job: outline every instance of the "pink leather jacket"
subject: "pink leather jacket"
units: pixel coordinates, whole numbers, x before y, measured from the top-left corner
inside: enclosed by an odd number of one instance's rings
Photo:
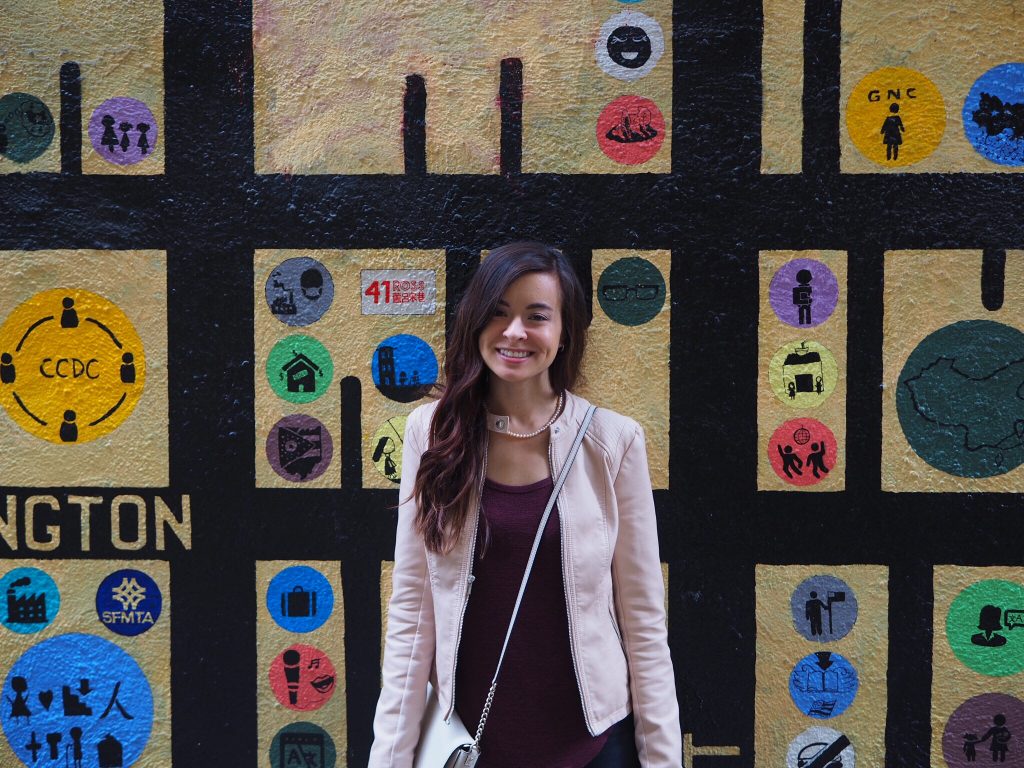
[[[643,429],[633,420],[599,407],[559,496],[563,576],[573,661],[586,723],[591,733],[597,735],[633,711],[638,752],[643,768],[680,768],[682,761],[682,744],[672,664],[667,641],[663,580]],[[453,552],[443,556],[428,552],[414,525],[415,505],[409,499],[421,454],[426,446],[434,403],[418,407],[408,418],[404,440],[395,563],[382,674],[383,686],[374,721],[374,739],[369,762],[370,768],[404,768],[411,766],[418,739],[428,679],[434,684],[443,712],[453,712],[455,671],[464,613],[469,597],[478,512],[473,513]],[[558,474],[589,404],[584,399],[568,393],[563,415],[551,426],[550,457],[552,476]]]

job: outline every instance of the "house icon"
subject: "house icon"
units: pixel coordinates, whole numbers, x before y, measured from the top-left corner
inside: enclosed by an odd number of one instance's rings
[[[287,391],[293,393],[313,393],[316,389],[315,377],[323,375],[321,368],[306,356],[293,350],[294,357],[281,367],[281,378],[287,377]]]

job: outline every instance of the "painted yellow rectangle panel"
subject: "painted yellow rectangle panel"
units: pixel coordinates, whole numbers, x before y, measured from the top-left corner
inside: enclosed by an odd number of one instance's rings
[[[0,384],[19,397],[29,410],[44,408],[53,415],[31,422],[31,433],[14,421],[15,406],[0,415],[0,439],[6,447],[0,456],[0,474],[9,485],[43,486],[160,487],[169,485],[168,444],[168,388],[167,281],[166,253],[159,251],[52,250],[3,252],[0,267],[0,307],[4,307],[0,335],[14,347],[0,352],[15,355],[15,382]],[[118,371],[125,351],[145,359],[142,393],[130,414],[110,433],[89,440],[85,411],[78,431],[82,439],[70,444],[59,437],[61,408],[80,408],[75,403],[89,402],[94,415],[117,405],[122,390]],[[62,302],[50,292],[67,289],[97,294],[122,313],[141,342],[142,350],[112,347],[123,342],[98,332],[88,309],[81,309],[77,328],[61,328]],[[52,338],[32,359],[20,360],[14,339],[20,339],[29,326],[21,327],[19,307],[23,307],[27,318],[53,318],[34,329],[32,339]],[[65,400],[56,404],[44,398],[36,405],[21,387],[39,384],[63,358],[66,389],[56,389],[57,378],[49,390]],[[97,357],[88,375],[82,366]]]
[[[256,438],[256,487],[339,487],[341,482],[341,379],[352,375],[361,381],[361,430],[363,445],[363,488],[398,489],[397,481],[384,476],[383,469],[401,467],[400,441],[404,433],[404,418],[426,398],[401,403],[386,396],[373,384],[372,361],[379,343],[395,335],[415,336],[429,346],[440,370],[444,355],[445,251],[419,251],[386,249],[369,251],[303,250],[257,250],[254,265],[255,338]],[[266,287],[279,265],[289,258],[309,257],[317,260],[332,276],[334,299],[321,318],[308,326],[289,326],[273,315],[268,304]],[[297,483],[277,474],[267,459],[267,438],[275,424],[285,416],[299,413],[314,417],[328,429],[333,445],[333,456],[325,472],[314,479]],[[293,335],[311,336],[325,347],[333,363],[333,377],[323,395],[309,403],[294,403],[281,398],[273,391],[267,369],[268,358],[275,345]],[[425,314],[363,314],[362,273],[374,270],[399,270],[431,273],[436,296],[433,311]],[[303,302],[297,285],[292,292]],[[384,436],[389,439],[377,450]]]
[[[930,465],[912,447],[904,433],[897,411],[897,395],[903,369],[911,354],[925,338],[942,328],[961,321],[992,321],[1024,332],[1024,252],[1008,252],[1005,265],[1004,302],[1001,309],[990,311],[983,307],[980,288],[983,253],[979,251],[936,251],[890,251],[885,254],[883,372],[882,489],[886,491],[943,492],[1019,492],[1024,490],[1024,468],[1019,466],[1005,473],[984,477],[959,477]],[[1007,457],[1021,455],[1019,445]],[[1012,431],[1012,423],[1007,423],[1007,432]]]
[[[839,251],[765,251],[760,253],[760,301],[758,335],[758,489],[784,491],[842,491],[845,487],[847,302],[847,253]],[[822,263],[832,271],[838,284],[838,297],[831,315],[819,325],[803,327],[790,325],[779,319],[770,300],[770,288],[773,278],[782,267],[796,259],[809,259]],[[814,419],[830,429],[839,449],[833,465],[828,465],[831,457],[825,457],[829,472],[814,484],[799,486],[788,482],[774,469],[770,460],[771,438],[780,425],[795,419]],[[825,374],[825,399],[819,404],[786,396],[784,386],[772,378],[772,360],[785,361],[783,348],[791,349],[803,342],[809,349],[819,344],[834,358],[836,369],[834,388],[828,395],[830,373]],[[810,474],[813,470],[807,461],[808,447],[798,445],[796,452],[805,462],[799,471]],[[812,298],[812,314],[822,304]],[[818,355],[827,360],[826,355],[819,351]]]
[[[1021,25],[1020,5],[1012,0],[962,0],[956,3],[931,1],[880,6],[870,3],[844,4],[842,16],[840,109],[843,117],[840,129],[841,165],[843,173],[956,172],[1013,172],[1022,166],[996,164],[975,150],[966,136],[962,112],[975,81],[995,66],[1023,60],[1024,40],[1018,33]],[[875,103],[852,104],[855,109],[869,110],[878,128],[872,143],[876,152],[883,145],[880,129],[892,103],[901,104],[900,116],[905,125],[901,152],[914,152],[914,141],[923,139],[932,120],[943,134],[933,152],[909,165],[897,165],[870,159],[854,144],[846,122],[851,107],[851,95],[864,77],[882,68],[900,68],[918,72],[933,83],[941,97],[936,118],[929,117],[925,94],[919,87],[916,99],[908,99],[904,89],[898,102],[883,93]],[[898,86],[900,77],[891,80]]]
[[[804,0],[763,0],[764,26],[762,48],[762,140],[761,173],[800,173],[802,169],[803,99],[803,66]]]
[[[5,561],[0,570],[0,579],[16,568],[38,569],[48,575],[56,585],[60,602],[59,610],[48,625],[35,633],[17,634],[6,627],[0,628],[0,667],[6,674],[26,651],[40,643],[70,633],[91,635],[112,643],[131,656],[144,674],[152,693],[153,707],[152,731],[141,755],[133,765],[142,768],[169,768],[172,764],[171,628],[172,602],[169,564],[165,561],[147,560],[27,560]],[[106,577],[122,569],[142,571],[154,581],[161,593],[161,612],[149,628],[135,636],[121,635],[107,629],[101,622],[97,613],[97,591]],[[93,710],[93,717],[99,717],[112,697],[106,681],[92,680],[93,688],[90,694],[80,694],[84,704]],[[0,766],[15,766],[23,763],[12,750],[7,739],[0,739]],[[38,690],[33,690],[29,679],[28,706],[31,710],[39,710]],[[145,612],[153,607],[144,594],[135,611]],[[71,736],[66,734],[59,748],[71,745]],[[131,714],[131,705],[118,697],[117,701]],[[61,691],[57,690],[54,706],[61,706]],[[115,704],[110,716],[117,719],[121,716]],[[45,744],[44,733],[39,733],[37,739]],[[38,584],[30,584],[28,589],[39,588]],[[80,682],[69,680],[76,688]]]
[[[275,561],[256,561],[257,658],[256,681],[257,687],[258,767],[269,766],[268,757],[274,737],[285,727],[295,723],[311,723],[325,731],[333,743],[338,757],[338,765],[344,765],[347,751],[347,702],[345,648],[345,622],[342,577],[342,563],[338,561]],[[307,632],[290,632],[278,623],[268,609],[267,596],[272,580],[286,569],[294,566],[304,566],[315,570],[326,579],[333,593],[333,611],[319,627]],[[294,645],[310,646],[321,652],[333,666],[335,674],[334,689],[328,700],[316,709],[300,710],[287,707],[277,699],[270,681],[270,667],[278,656]]]
[[[497,173],[500,163],[500,62],[513,57],[523,61],[523,172],[593,173],[666,172],[670,169],[672,9],[669,0],[647,0],[640,11],[660,27],[665,51],[650,73],[632,83],[614,78],[600,70],[594,53],[604,22],[623,9],[599,0],[579,0],[556,8],[540,2],[501,3],[409,1],[393,8],[365,0],[298,4],[275,0],[255,0],[254,14],[256,170],[261,173],[403,173],[404,165],[402,130],[406,75],[417,74],[425,80],[427,167],[431,173]],[[622,94],[634,94],[653,101],[667,123],[661,147],[650,161],[637,165],[621,165],[608,158],[597,145],[597,119],[606,105]]]
[[[854,746],[857,765],[884,765],[887,696],[888,610],[888,568],[874,565],[757,565],[756,580],[755,742],[755,768],[775,768],[786,764],[789,744],[809,727],[824,726],[845,734]],[[852,702],[840,715],[825,719],[808,716],[795,706],[789,688],[791,673],[802,658],[820,651],[837,653],[850,662],[857,672],[858,688]],[[846,583],[857,600],[857,617],[850,631],[841,639],[811,641],[795,629],[793,603],[801,607],[809,595],[795,593],[804,580],[817,575],[829,575]]]
[[[670,251],[594,250],[592,262],[594,292],[593,313],[583,371],[584,385],[578,388],[580,394],[599,406],[609,408],[635,419],[644,427],[653,488],[664,489],[669,488],[669,355],[672,297],[669,292],[671,263]],[[650,319],[637,325],[626,325],[612,319],[602,307],[599,295],[601,275],[618,260],[636,258],[645,260],[660,273],[662,285],[652,303],[662,301],[662,308]],[[616,309],[621,304],[639,303],[635,286],[630,286],[625,294],[625,301],[608,304]]]

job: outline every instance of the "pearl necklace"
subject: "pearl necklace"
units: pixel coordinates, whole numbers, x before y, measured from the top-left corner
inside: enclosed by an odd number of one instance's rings
[[[509,428],[510,422],[510,417],[506,416],[496,415],[487,412],[486,416],[488,429],[492,431],[501,433],[514,438],[521,439],[528,439],[537,436],[549,428],[557,419],[561,414],[564,402],[564,392],[559,394],[554,412],[548,421],[541,428],[529,433],[518,433],[513,431]]]

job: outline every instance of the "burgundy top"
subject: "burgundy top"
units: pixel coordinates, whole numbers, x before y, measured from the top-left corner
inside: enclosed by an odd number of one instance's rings
[[[584,768],[601,750],[609,734],[591,736],[586,726],[571,653],[562,570],[558,510],[556,504],[546,526],[504,660],[489,718],[482,737],[480,768]],[[486,551],[481,558],[482,539],[477,545],[473,571],[475,576],[459,642],[455,690],[456,710],[472,736],[475,732],[498,660],[538,525],[553,488],[551,477],[529,485],[512,487],[486,479],[481,504],[491,534]]]

